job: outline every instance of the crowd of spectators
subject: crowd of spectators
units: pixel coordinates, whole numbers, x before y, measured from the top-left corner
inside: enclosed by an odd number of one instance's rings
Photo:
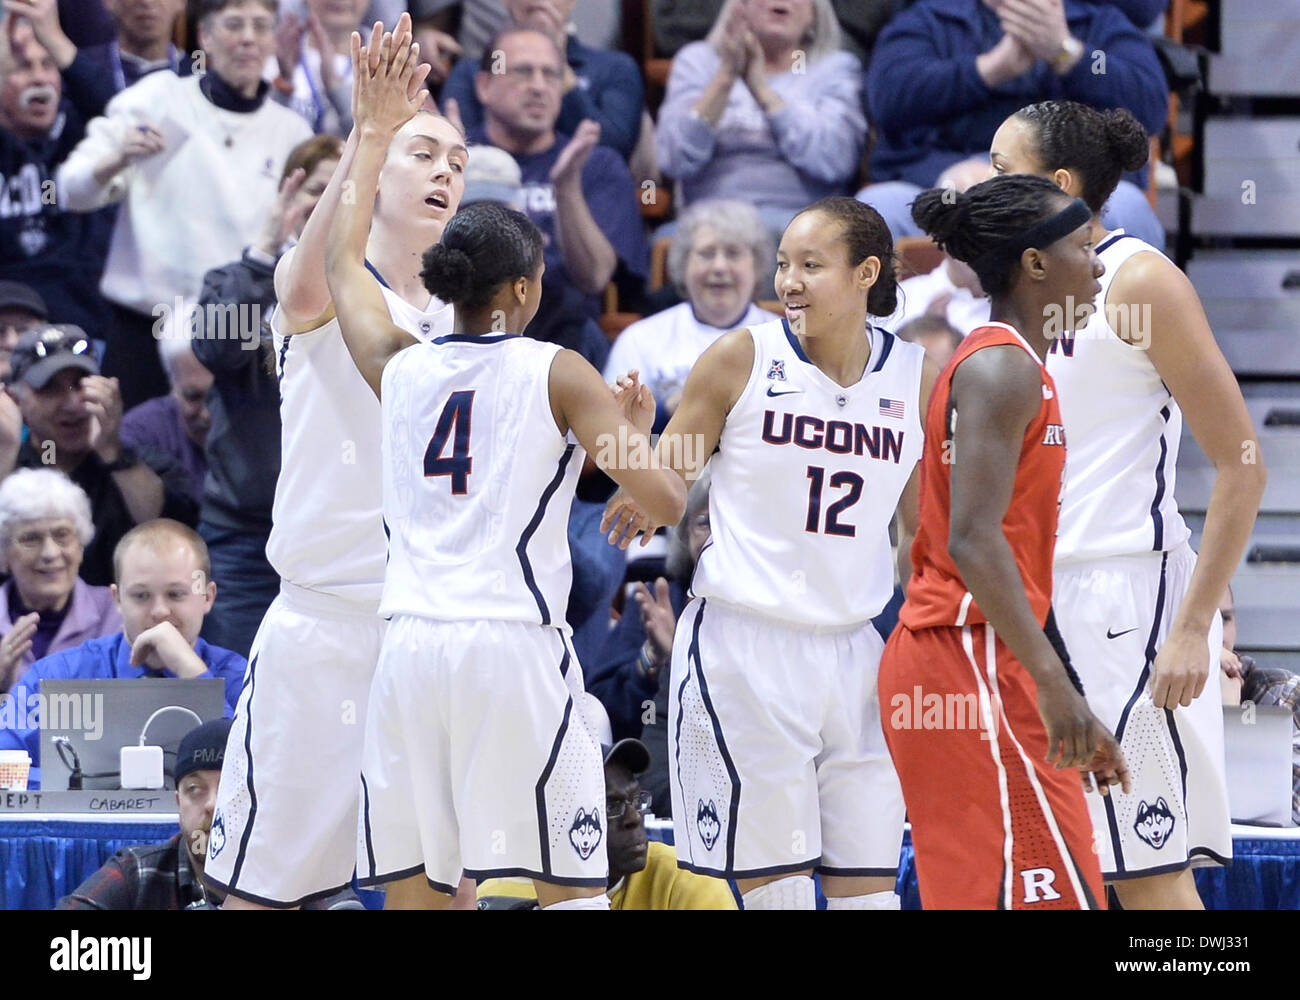
[[[160,518],[197,529],[195,557],[217,584],[166,649],[191,674],[215,648],[241,661],[280,582],[264,556],[280,454],[279,396],[267,319],[275,304],[274,265],[298,235],[340,159],[351,124],[350,32],[410,10],[431,73],[432,103],[464,128],[471,149],[465,200],[502,199],[530,215],[545,235],[544,299],[528,335],[576,349],[608,375],[638,368],[668,419],[694,360],[723,332],[767,319],[775,241],[793,213],[823,196],[854,193],[880,210],[898,238],[915,232],[906,205],[919,189],[938,183],[964,188],[988,174],[987,148],[999,122],[1026,103],[1061,97],[1131,110],[1150,131],[1164,123],[1168,89],[1148,33],[1166,5],[1156,0],[645,0],[656,56],[672,60],[662,87],[648,80],[642,50],[619,51],[617,0],[77,0],[6,0],[0,28],[0,375],[0,557],[7,580],[0,604],[0,687],[42,677],[41,658],[105,641],[100,670],[128,666],[134,633],[112,556],[132,530]],[[584,478],[570,527],[576,579],[569,610],[591,686],[606,702],[617,738],[645,736],[652,762],[643,782],[666,813],[664,673],[691,566],[709,530],[705,487],[697,490],[662,573],[650,572],[614,627],[609,602],[624,580],[624,558],[597,531],[609,481],[593,471]],[[988,308],[969,270],[950,260],[906,283],[893,321],[940,359]],[[1109,221],[1163,244],[1139,171],[1108,206]]]

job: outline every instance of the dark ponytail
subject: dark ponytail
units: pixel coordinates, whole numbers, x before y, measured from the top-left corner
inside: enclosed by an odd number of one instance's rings
[[[1072,101],[1045,101],[1022,108],[1015,116],[1029,125],[1038,161],[1045,170],[1068,169],[1079,176],[1082,186],[1081,196],[1093,213],[1098,214],[1115,189],[1124,172],[1139,170],[1148,162],[1150,148],[1148,133],[1132,114],[1123,109],[1100,110]]]
[[[536,226],[524,215],[496,202],[484,201],[465,206],[446,224],[441,241],[424,252],[420,276],[427,291],[460,310],[473,311],[487,306],[501,286],[522,276],[531,277],[537,270],[542,260],[542,236]]]
[[[1061,210],[1068,201],[1068,196],[1049,180],[1035,174],[1000,175],[960,193],[951,188],[927,190],[918,195],[911,207],[912,218],[947,254],[972,266],[985,292],[990,295],[1004,294],[1010,287],[1012,273],[1019,259],[990,259],[988,252],[1010,241]]]
[[[895,312],[897,305],[897,272],[893,238],[884,220],[875,209],[853,198],[836,196],[823,199],[809,206],[800,213],[817,211],[840,223],[850,265],[856,266],[868,257],[875,256],[880,260],[881,267],[876,281],[868,293],[867,312],[873,316],[888,317]]]

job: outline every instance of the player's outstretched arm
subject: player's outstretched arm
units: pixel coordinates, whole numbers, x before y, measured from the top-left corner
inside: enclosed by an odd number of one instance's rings
[[[599,467],[615,480],[658,524],[675,524],[684,516],[687,484],[677,472],[661,464],[647,437],[656,411],[652,392],[633,377],[623,377],[617,399],[593,366],[573,350],[563,350],[557,354],[550,372],[549,384],[553,415],[562,434],[571,429]]]
[[[1108,292],[1107,308],[1112,314],[1112,327],[1121,333],[1127,326],[1130,343],[1149,351],[1151,361],[1181,409],[1194,438],[1216,469],[1195,571],[1152,669],[1152,695],[1156,706],[1171,709],[1192,704],[1218,665],[1212,661],[1206,641],[1221,597],[1237,567],[1251,533],[1267,479],[1257,437],[1235,377],[1217,345],[1196,292],[1185,275],[1161,254],[1142,252],[1122,265]]]
[[[377,281],[365,267],[364,258],[379,175],[393,136],[416,112],[428,94],[421,87],[430,66],[419,63],[418,46],[409,44],[409,30],[405,43],[386,35],[379,42],[379,59],[373,65],[356,32],[352,37],[357,145],[346,180],[348,197],[341,198],[329,231],[325,262],[326,279],[345,343],[360,373],[378,397],[383,369],[392,356],[416,340],[393,323]],[[377,39],[372,32],[371,47]]]
[[[329,320],[334,312],[325,275],[325,259],[329,230],[342,196],[359,139],[358,130],[354,126],[345,144],[340,161],[305,226],[297,244],[280,258],[275,274],[279,331],[287,335],[314,330]],[[364,50],[371,70],[378,64],[383,34],[383,23],[376,22],[372,29],[370,43]],[[411,33],[409,14],[398,19],[393,38],[394,46],[408,44]]]
[[[687,484],[693,483],[701,474],[718,445],[726,418],[746,386],[754,361],[754,343],[747,328],[724,334],[700,356],[689,374],[678,406],[658,442],[657,453],[661,464],[676,471]],[[609,541],[625,550],[640,533],[643,547],[661,522],[655,521],[625,491],[620,490],[609,500],[600,528],[609,534]]]

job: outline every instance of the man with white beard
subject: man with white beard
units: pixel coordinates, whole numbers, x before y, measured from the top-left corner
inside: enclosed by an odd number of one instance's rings
[[[111,210],[80,215],[64,211],[58,206],[53,178],[55,169],[82,138],[86,123],[77,110],[86,96],[71,91],[65,96],[59,69],[26,20],[7,14],[0,15],[0,193],[0,279],[19,281],[36,290],[48,305],[50,322],[74,324],[99,337],[108,322],[107,306],[99,295],[98,287],[112,226]]]

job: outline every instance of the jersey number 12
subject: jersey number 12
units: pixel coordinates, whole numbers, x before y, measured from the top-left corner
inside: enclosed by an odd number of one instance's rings
[[[827,507],[823,534],[854,538],[856,532],[855,525],[840,523],[839,516],[859,501],[864,485],[862,477],[855,473],[843,471],[832,474],[829,480],[830,487],[836,489],[847,487],[848,493]],[[805,530],[811,533],[817,533],[819,529],[825,471],[822,467],[808,466],[807,475],[810,480],[808,506]]]
[[[465,495],[468,491],[468,477],[472,470],[472,459],[469,454],[472,408],[475,390],[453,392],[444,407],[424,457],[424,473],[426,477],[450,476],[452,495]],[[452,447],[450,456],[443,455],[450,439]]]

